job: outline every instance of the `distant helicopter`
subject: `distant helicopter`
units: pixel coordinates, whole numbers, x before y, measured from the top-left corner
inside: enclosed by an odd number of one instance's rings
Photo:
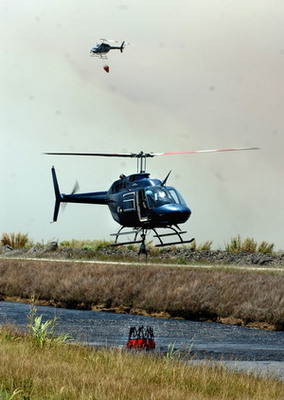
[[[92,192],[76,194],[74,189],[71,194],[66,194],[60,193],[57,177],[54,166],[52,169],[52,175],[55,193],[55,206],[53,218],[53,222],[57,221],[60,203],[76,203],[99,204],[108,206],[114,220],[121,226],[117,233],[112,235],[116,237],[113,246],[140,243],[140,247],[139,254],[147,254],[145,243],[146,235],[152,231],[160,243],[155,246],[159,247],[193,242],[194,238],[184,241],[182,236],[187,231],[182,231],[179,225],[185,223],[191,215],[191,211],[180,194],[174,187],[165,185],[171,172],[171,170],[167,175],[163,181],[150,178],[150,174],[146,172],[146,159],[157,156],[201,153],[254,150],[258,148],[250,148],[238,148],[160,153],[146,153],[142,152],[136,153],[84,153],[48,152],[43,154],[49,155],[72,156],[82,156],[125,157],[137,159],[137,173],[126,176],[123,173],[111,186],[108,191]],[[119,242],[118,240],[122,234],[134,235],[133,241]],[[169,237],[175,237],[174,241],[168,242],[164,242],[164,238]],[[132,228],[132,230],[125,232],[121,232],[126,228]],[[163,233],[159,233],[157,229],[163,229]]]
[[[111,50],[117,49],[118,50],[122,53],[126,43],[124,40],[120,46],[112,46],[105,42],[110,42],[119,43],[118,41],[114,41],[106,39],[102,39],[101,38],[102,42],[95,45],[90,51],[90,55],[102,58],[107,59],[107,55],[106,54]]]

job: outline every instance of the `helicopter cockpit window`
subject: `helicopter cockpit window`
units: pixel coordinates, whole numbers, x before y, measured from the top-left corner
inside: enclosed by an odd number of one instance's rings
[[[147,201],[149,208],[152,208],[161,206],[167,204],[185,204],[185,203],[183,199],[176,189],[171,187],[162,187],[153,186],[145,188],[145,192]]]
[[[172,204],[179,203],[177,196],[176,195],[177,200],[175,199],[167,188],[163,187],[149,187],[145,189],[146,198],[150,209],[151,208],[158,207],[167,204]]]
[[[171,187],[167,187],[167,189],[175,201],[175,203],[180,204],[181,204],[185,205],[185,201],[184,200],[180,194],[176,189]]]

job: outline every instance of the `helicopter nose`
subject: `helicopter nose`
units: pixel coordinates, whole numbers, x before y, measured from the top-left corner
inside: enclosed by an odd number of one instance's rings
[[[155,213],[160,221],[162,220],[164,224],[180,224],[186,222],[189,218],[191,214],[191,210],[185,205],[177,204],[167,204],[169,205],[165,205],[158,207],[155,211]]]

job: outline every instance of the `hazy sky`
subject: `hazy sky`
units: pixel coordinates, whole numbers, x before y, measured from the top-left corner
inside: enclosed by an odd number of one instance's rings
[[[62,192],[69,193],[77,179],[83,192],[108,189],[121,173],[128,174],[136,171],[136,160],[105,159],[101,158],[49,157],[41,154],[46,151],[136,152],[141,151],[166,152],[231,147],[256,146],[262,150],[247,152],[160,157],[148,161],[148,170],[152,177],[164,179],[169,170],[174,170],[168,182],[180,191],[192,211],[191,219],[183,226],[188,232],[188,237],[196,237],[198,243],[213,239],[213,246],[217,248],[237,235],[275,243],[277,249],[284,248],[283,172],[284,4],[282,0],[124,0],[119,1],[72,0],[26,1],[0,0],[1,61],[0,66],[0,165],[1,191],[0,232],[27,232],[33,241],[80,239],[106,239],[120,227],[113,220],[106,206],[68,204],[64,211],[60,210],[58,222],[51,225],[54,205],[54,195],[50,169],[55,166]],[[103,69],[104,61],[89,57],[90,48],[102,37],[130,42],[123,53],[112,51],[108,56],[109,75]]]

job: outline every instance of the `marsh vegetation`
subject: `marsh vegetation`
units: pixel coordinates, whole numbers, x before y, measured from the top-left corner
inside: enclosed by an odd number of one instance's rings
[[[20,260],[1,258],[0,263],[0,295],[2,299],[13,298],[28,301],[33,297],[38,303],[53,305],[59,307],[101,310],[109,310],[118,312],[141,313],[152,315],[158,314],[168,317],[178,317],[193,320],[205,320],[231,322],[253,326],[267,327],[283,330],[284,326],[284,276],[282,272],[256,271],[249,271],[221,268],[199,269],[187,267],[170,267],[150,265],[129,265],[75,262],[67,262],[63,260]]]
[[[213,399],[252,399],[257,400],[268,399],[272,400],[282,399],[284,395],[284,387],[282,382],[276,379],[261,378],[256,376],[229,371],[221,365],[211,365],[207,363],[200,365],[192,364],[183,361],[180,355],[173,353],[170,348],[167,355],[163,357],[143,352],[128,352],[120,349],[94,349],[73,344],[46,342],[44,346],[35,345],[29,334],[20,334],[10,327],[0,327],[0,399],[39,400],[45,399],[54,400],[102,399],[106,400],[129,399],[194,399],[198,400]]]

